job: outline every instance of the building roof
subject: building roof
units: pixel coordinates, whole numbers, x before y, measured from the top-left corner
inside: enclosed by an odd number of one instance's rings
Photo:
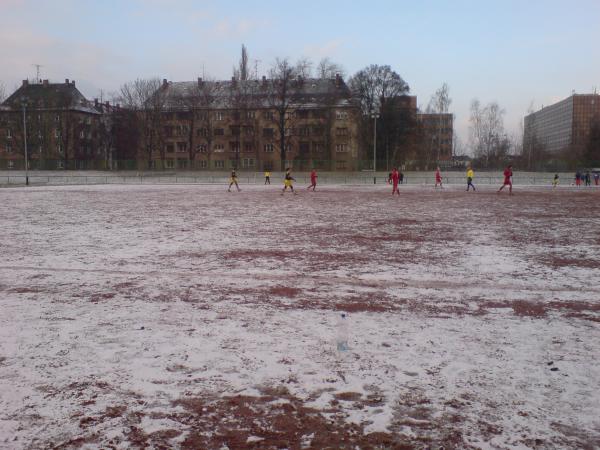
[[[50,83],[46,80],[31,83],[25,79],[22,85],[1,104],[3,110],[20,110],[22,107],[22,100],[25,99],[27,107],[45,110],[67,109],[86,113],[97,114],[101,113],[101,109],[96,107],[92,102],[88,101],[76,87],[74,81],[70,82],[67,78],[64,83]]]
[[[261,80],[204,81],[200,79],[196,81],[168,82],[164,79],[160,92],[165,95],[164,106],[168,109],[186,109],[195,104],[193,99],[198,98],[197,105],[202,108],[202,97],[210,95],[213,101],[211,105],[212,108],[232,108],[241,97],[246,97],[247,101],[254,107],[268,107],[273,105],[270,99],[277,95],[277,81],[265,78]],[[327,79],[311,79],[295,79],[290,82],[288,99],[293,103],[308,107],[316,107],[324,105],[351,106],[351,92],[347,86],[341,78]]]

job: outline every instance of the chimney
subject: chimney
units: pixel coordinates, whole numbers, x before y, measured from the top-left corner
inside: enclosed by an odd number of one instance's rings
[[[263,75],[262,78],[262,82],[263,86],[266,85],[266,76]]]
[[[98,98],[94,98],[94,105],[97,109],[98,105]]]
[[[43,83],[42,81],[44,87],[48,87],[49,85],[49,81],[50,80],[46,79],[44,81],[43,79]]]
[[[202,77],[198,77],[198,85],[200,88],[203,84],[203,80]]]
[[[336,73],[335,80],[335,85],[336,87],[340,87],[341,81],[341,77],[339,73]]]
[[[27,87],[29,83],[28,80],[23,80],[22,82],[22,86],[25,87]]]
[[[75,80],[71,80],[73,81],[71,83],[74,88],[75,86]]]
[[[65,84],[68,85],[69,85],[70,81],[69,79],[65,79]]]
[[[167,79],[163,79],[162,83],[162,87],[165,88],[168,86],[168,81]]]

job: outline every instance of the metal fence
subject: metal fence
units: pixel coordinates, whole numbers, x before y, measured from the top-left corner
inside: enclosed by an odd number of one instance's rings
[[[30,185],[36,186],[51,185],[86,185],[109,184],[143,185],[168,184],[225,184],[229,182],[229,173],[223,172],[178,172],[160,173],[150,172],[104,173],[100,172],[90,173],[82,172],[66,173],[62,172],[54,173],[35,172],[29,172],[28,180]],[[319,174],[318,184],[370,185],[383,185],[387,183],[388,175],[384,173],[360,172],[351,172],[345,173],[328,172]],[[538,186],[551,185],[555,173],[520,173],[513,178],[513,184],[518,185],[533,185]],[[436,181],[432,172],[409,172],[404,175],[403,185],[414,185],[433,186]],[[0,172],[0,186],[7,186],[25,185],[26,180],[24,172]],[[479,172],[474,180],[474,185],[501,185],[504,177],[498,172]],[[265,179],[263,173],[249,172],[240,172],[238,176],[239,183],[257,185],[264,184]],[[449,185],[466,185],[466,179],[463,173],[454,172],[443,176],[443,183]],[[300,184],[309,184],[310,178],[308,172],[294,173],[295,180]],[[559,178],[562,185],[569,185],[573,183],[573,174],[562,173]],[[283,173],[273,172],[271,176],[271,183],[275,184],[282,183]]]

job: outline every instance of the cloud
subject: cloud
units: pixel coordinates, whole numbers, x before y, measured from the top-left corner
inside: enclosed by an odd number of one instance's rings
[[[218,22],[212,28],[213,32],[221,37],[225,37],[233,39],[238,39],[246,36],[252,33],[269,27],[270,23],[268,19],[260,18],[262,19],[252,19],[244,18],[242,19],[225,19]]]
[[[64,40],[20,26],[0,28],[0,61],[4,61],[2,73],[3,80],[8,87],[20,84],[21,80],[34,77],[35,73],[34,63],[42,65],[40,76],[57,82],[67,78],[85,81],[87,86],[100,86],[115,83],[119,75],[117,71],[127,63],[127,59],[102,47],[82,41],[70,41]],[[94,91],[87,94],[95,95]]]
[[[326,57],[330,57],[338,52],[341,47],[343,43],[342,39],[336,39],[330,40],[322,44],[310,45],[303,48],[303,54],[310,58],[316,59],[320,59]]]

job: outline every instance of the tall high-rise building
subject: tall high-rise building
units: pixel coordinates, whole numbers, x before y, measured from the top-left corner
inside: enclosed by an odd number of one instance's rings
[[[527,115],[524,119],[524,128],[523,147],[525,151],[534,146],[539,150],[552,154],[567,150],[578,152],[582,151],[588,143],[592,126],[595,121],[600,122],[600,94],[575,94],[552,105],[544,107],[538,111]]]

